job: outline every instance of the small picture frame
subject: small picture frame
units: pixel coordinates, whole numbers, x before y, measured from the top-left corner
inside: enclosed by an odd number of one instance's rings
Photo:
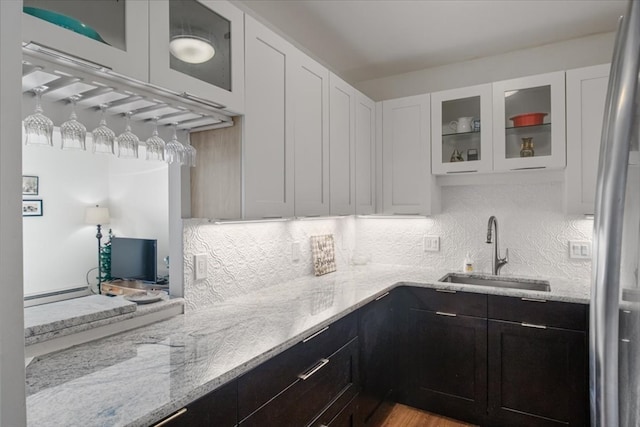
[[[22,175],[22,194],[28,196],[39,195],[39,176],[30,176]]]
[[[22,200],[22,217],[28,217],[43,216],[43,203],[42,199],[35,199],[31,200]]]
[[[478,150],[476,149],[468,149],[467,152],[467,160],[470,161],[474,161],[478,160],[479,156],[478,155]]]

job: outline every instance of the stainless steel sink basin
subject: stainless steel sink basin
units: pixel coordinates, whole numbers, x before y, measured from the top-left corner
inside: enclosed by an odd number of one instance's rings
[[[535,291],[550,292],[550,287],[549,282],[544,280],[538,280],[502,277],[498,276],[489,276],[473,275],[457,273],[448,273],[437,281],[441,282],[454,283],[473,285],[486,286],[505,288],[519,289]]]

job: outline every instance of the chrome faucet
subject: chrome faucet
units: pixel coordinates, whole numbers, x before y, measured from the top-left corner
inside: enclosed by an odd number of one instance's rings
[[[508,263],[508,249],[506,249],[506,254],[504,258],[499,258],[498,239],[498,227],[497,220],[495,216],[490,216],[488,223],[487,238],[486,243],[490,244],[494,242],[494,248],[492,260],[492,275],[499,275],[499,271],[504,265]],[[495,240],[493,237],[492,228],[496,229],[495,230]]]

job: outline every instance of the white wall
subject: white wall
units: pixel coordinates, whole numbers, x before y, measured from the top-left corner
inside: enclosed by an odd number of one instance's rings
[[[524,76],[606,63],[611,62],[615,33],[605,33],[508,53],[401,74],[389,77],[353,83],[355,87],[376,101],[432,92],[473,85],[492,82]]]
[[[64,151],[58,148],[23,146],[23,174],[39,176],[39,194],[35,196],[24,196],[24,200],[37,199],[43,200],[43,217],[23,217],[24,267],[24,290],[25,296],[84,286],[88,270],[97,266],[97,250],[96,227],[84,223],[85,207],[94,205],[109,206],[109,187],[107,178],[109,171],[109,157],[101,155],[95,155],[89,151]],[[95,272],[91,276],[93,282],[97,276]]]
[[[228,224],[213,224],[205,220],[184,220],[184,294],[188,310],[206,307],[218,302],[303,276],[313,275],[312,258],[309,238],[314,235],[333,234],[335,239],[336,263],[339,270],[349,267],[354,241],[354,218],[340,218],[275,222]],[[194,281],[194,254],[207,254],[209,277],[205,280]],[[292,261],[292,243],[299,242],[301,251],[299,261]]]
[[[575,280],[578,287],[590,280],[590,261],[568,259],[568,240],[591,241],[593,222],[581,216],[565,216],[562,211],[562,184],[558,182],[523,185],[475,185],[442,187],[442,213],[428,218],[402,219],[343,218],[334,220],[300,221],[216,225],[200,220],[185,220],[184,232],[185,296],[188,309],[197,309],[288,280],[313,274],[308,237],[315,234],[333,233],[336,241],[337,269],[347,269],[354,254],[369,258],[372,263],[428,267],[443,271],[460,271],[467,251],[474,258],[477,272],[491,272],[492,246],[485,243],[489,216],[494,215],[498,217],[500,245],[504,257],[504,248],[509,248],[510,261],[502,270],[502,274],[536,277],[543,276],[558,277]],[[209,278],[201,281],[193,281],[193,254],[207,253]],[[440,252],[423,252],[423,238],[424,234],[441,236]],[[291,244],[294,240],[301,243],[302,254],[298,262],[291,261]]]
[[[22,273],[21,185],[20,109],[15,104],[20,102],[21,58],[21,1],[0,1],[0,89],[0,270],[2,274],[0,284],[2,295],[0,299],[0,426],[19,427],[26,425],[24,351],[24,335]]]

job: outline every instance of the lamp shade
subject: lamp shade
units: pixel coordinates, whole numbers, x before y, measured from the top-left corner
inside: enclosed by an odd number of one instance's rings
[[[85,223],[95,225],[102,225],[110,223],[109,209],[105,207],[100,207],[96,205],[95,207],[87,207],[85,211]]]

